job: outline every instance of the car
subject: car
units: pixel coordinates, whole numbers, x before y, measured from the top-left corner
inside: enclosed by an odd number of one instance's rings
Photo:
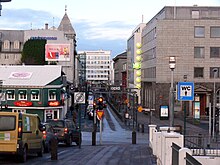
[[[20,162],[26,162],[27,158],[27,154],[31,153],[35,153],[40,157],[44,156],[43,155],[44,150],[43,143],[43,131],[45,131],[45,128],[37,114],[32,114],[13,112],[0,112],[0,154],[9,154],[16,155]]]
[[[55,141],[58,142],[58,138],[56,134],[55,135],[54,130],[52,125],[48,123],[43,123],[43,124],[45,127],[45,131],[43,131],[43,136],[44,144],[43,142],[44,146],[44,152],[47,153],[51,151],[51,146],[53,139],[57,140]]]
[[[72,144],[72,142],[74,142],[78,145],[80,145],[82,141],[81,131],[80,133],[79,129],[73,121],[68,119],[52,119],[54,120],[49,120],[46,122],[53,126],[54,132],[57,137],[58,142],[62,142],[66,143],[67,146],[71,146]]]

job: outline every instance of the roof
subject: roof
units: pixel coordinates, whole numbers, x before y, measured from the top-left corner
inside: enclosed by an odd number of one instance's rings
[[[63,31],[64,31],[64,32],[69,34],[70,33],[74,35],[76,34],[74,29],[73,28],[73,27],[67,14],[68,13],[65,13],[62,19],[58,28],[58,30]]]
[[[55,80],[61,76],[61,67],[63,66],[57,65],[18,65],[14,66],[0,66],[0,80],[4,81],[3,82],[3,86],[45,86]]]

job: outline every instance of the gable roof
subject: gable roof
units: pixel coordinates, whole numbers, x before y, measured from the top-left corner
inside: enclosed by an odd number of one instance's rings
[[[3,82],[3,86],[45,86],[55,80],[61,76],[61,67],[63,66],[57,65],[18,65],[14,66],[0,66],[0,80],[4,81]]]

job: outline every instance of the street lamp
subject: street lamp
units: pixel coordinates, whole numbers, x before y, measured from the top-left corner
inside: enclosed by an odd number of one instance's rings
[[[174,93],[173,80],[173,76],[174,78],[173,74],[176,64],[176,57],[174,56],[170,56],[169,59],[169,67],[171,70],[171,80],[170,95],[170,127],[173,127],[174,125]]]
[[[213,131],[212,135],[214,139],[215,133],[215,113],[216,99],[216,87],[215,80],[217,76],[218,72],[218,69],[217,68],[213,68],[212,71],[214,74],[214,80],[213,95]]]

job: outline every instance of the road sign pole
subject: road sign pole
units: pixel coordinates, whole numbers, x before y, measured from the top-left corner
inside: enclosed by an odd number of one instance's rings
[[[100,145],[102,145],[102,119],[100,119]]]

